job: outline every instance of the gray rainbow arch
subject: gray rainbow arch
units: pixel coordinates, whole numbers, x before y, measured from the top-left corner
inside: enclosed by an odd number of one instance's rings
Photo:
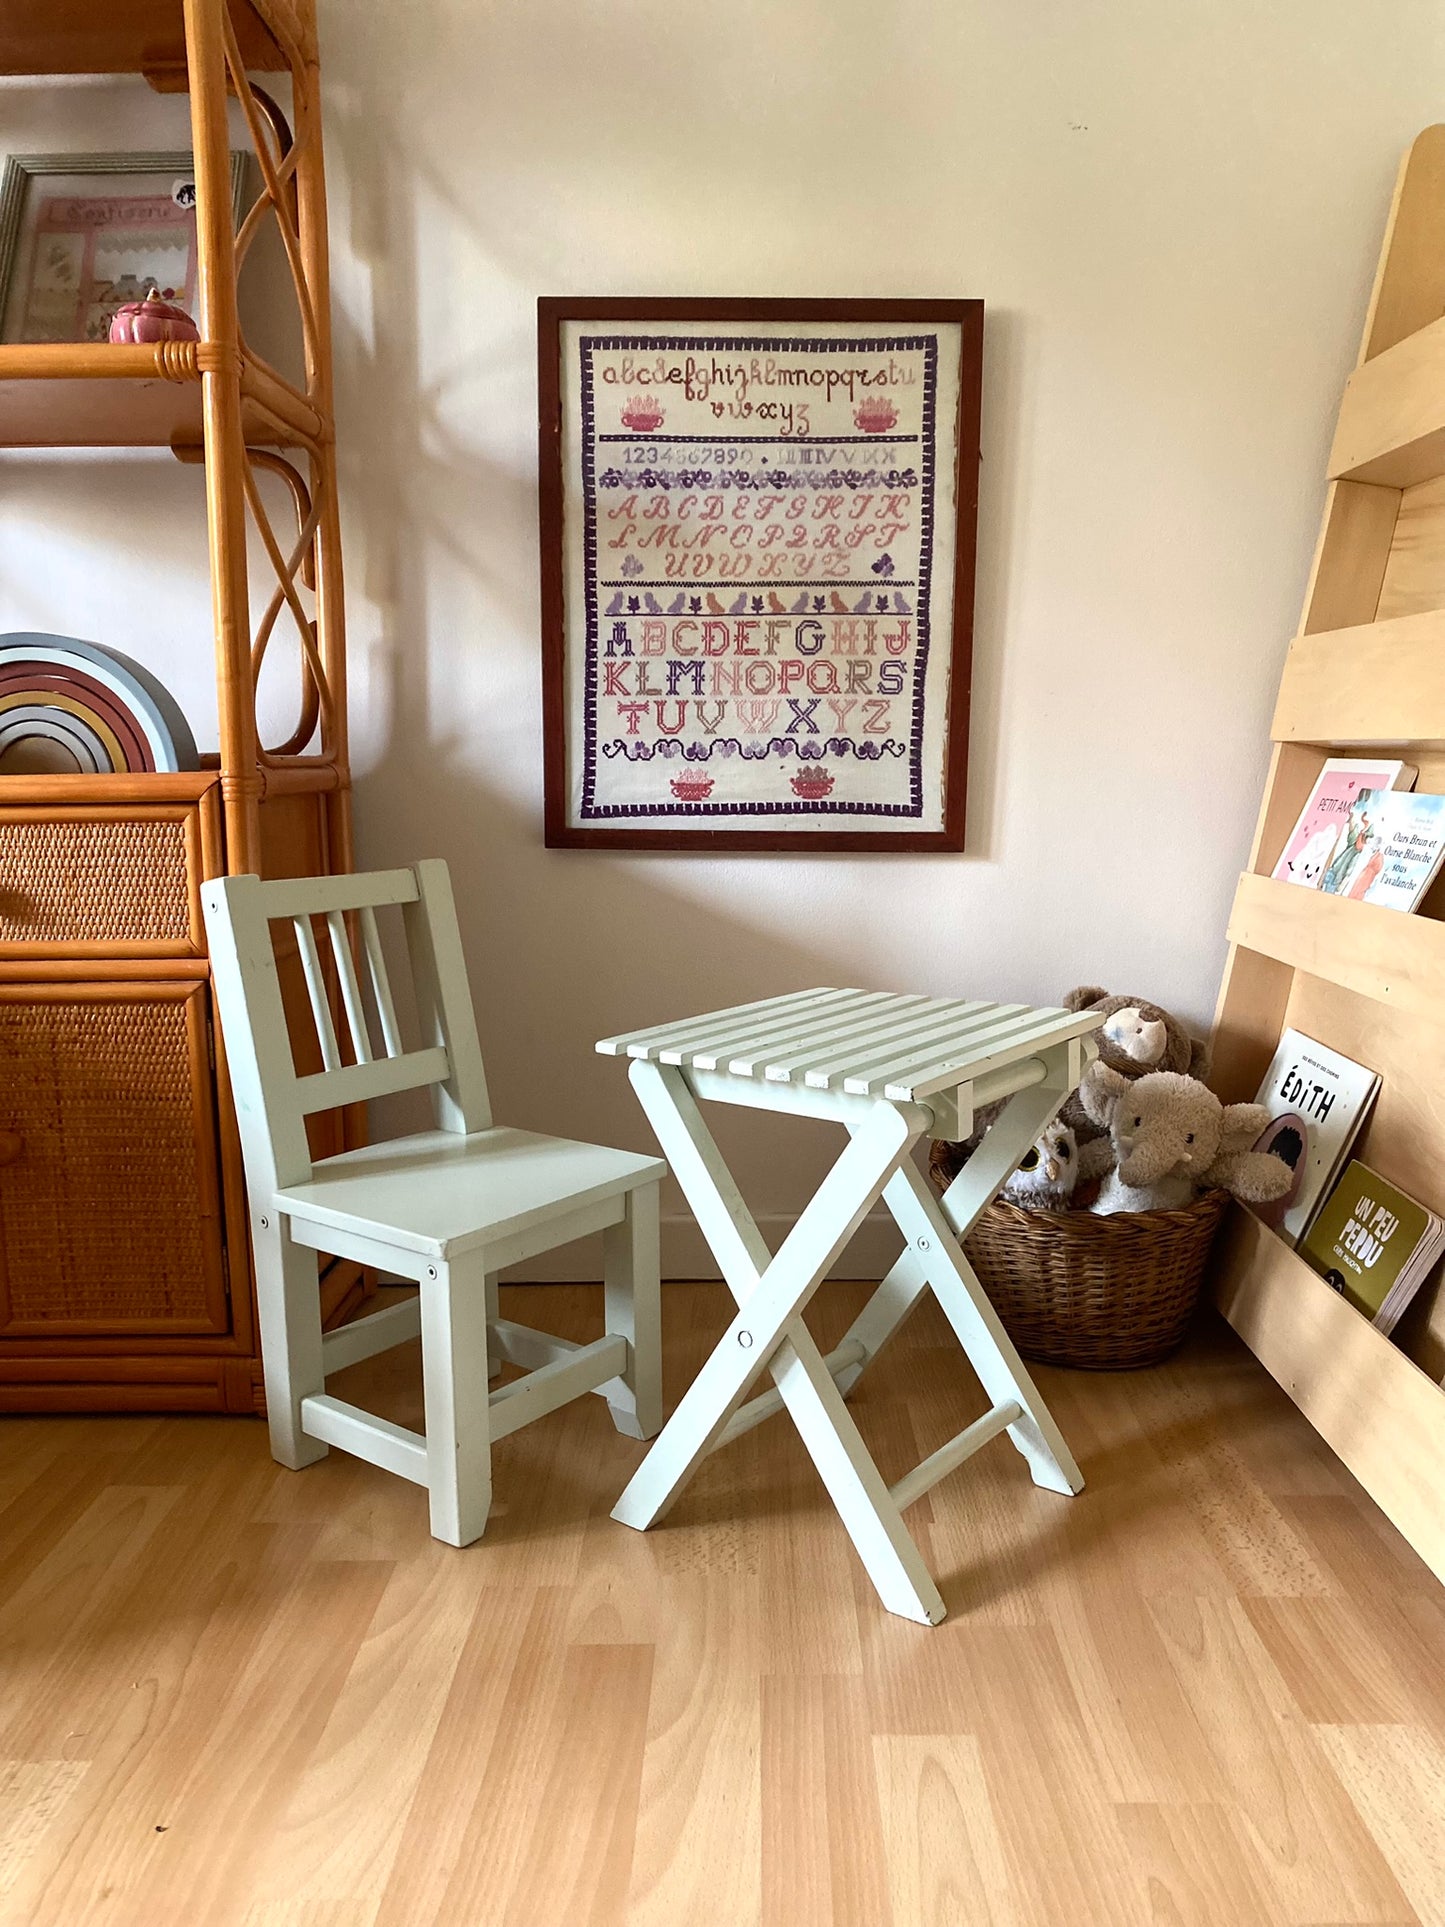
[[[39,736],[64,744],[83,773],[194,770],[198,765],[198,751],[186,718],[166,687],[144,667],[121,652],[100,644],[39,632],[0,633],[0,754],[16,742]]]

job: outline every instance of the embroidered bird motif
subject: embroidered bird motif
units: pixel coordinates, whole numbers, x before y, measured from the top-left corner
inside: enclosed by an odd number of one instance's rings
[[[784,604],[774,591],[770,591],[768,598],[768,607],[771,613],[778,614],[787,613]]]
[[[853,613],[836,589],[830,595],[830,607],[833,613],[842,614]]]
[[[684,611],[686,598],[684,592],[680,591],[668,607],[666,613],[671,614],[680,614]]]
[[[707,608],[711,613],[719,615],[726,612],[723,606],[714,593],[709,591],[706,597]]]
[[[741,592],[729,608],[728,613],[735,615],[743,614],[746,610],[748,598],[746,592]]]

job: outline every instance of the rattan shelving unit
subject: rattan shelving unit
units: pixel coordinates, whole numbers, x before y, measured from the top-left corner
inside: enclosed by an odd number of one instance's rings
[[[0,345],[0,447],[167,447],[205,472],[220,752],[195,774],[0,778],[0,1159],[0,1374],[0,1410],[255,1410],[259,1378],[239,1152],[215,1030],[197,887],[213,874],[313,874],[351,867],[343,598],[334,457],[326,215],[315,22],[310,0],[0,0],[0,74],[142,76],[160,92],[188,92],[198,199],[198,343]],[[238,268],[268,224],[278,233],[295,297],[301,354],[289,378],[247,344],[237,305]],[[255,691],[265,650],[286,631],[300,648],[301,708],[289,740],[270,747],[258,737]],[[237,230],[232,222],[230,101],[236,104],[254,150],[260,192]],[[247,530],[270,562],[267,581],[253,585]],[[334,1310],[352,1285],[338,1274],[329,1283]]]
[[[1330,462],[1324,519],[1299,634],[1290,645],[1272,729],[1274,750],[1249,870],[1240,880],[1229,925],[1231,948],[1216,1018],[1216,1087],[1229,1100],[1253,1095],[1284,1025],[1292,1026],[1380,1071],[1384,1084],[1357,1154],[1438,1211],[1445,1211],[1445,887],[1438,883],[1414,916],[1273,881],[1269,876],[1325,757],[1391,746],[1419,767],[1418,788],[1445,792],[1445,125],[1421,133],[1403,163],[1356,368],[1346,387]],[[1217,1298],[1230,1322],[1439,1577],[1445,1577],[1445,1299],[1437,1283],[1418,1299],[1392,1342],[1381,1336],[1280,1240],[1235,1206],[1221,1248]]]

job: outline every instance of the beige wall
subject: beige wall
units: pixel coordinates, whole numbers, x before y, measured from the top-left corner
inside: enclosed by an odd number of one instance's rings
[[[519,1123],[647,1143],[620,1069],[589,1054],[598,1034],[820,981],[1048,1001],[1080,977],[1151,994],[1205,1024],[1223,956],[1222,925],[1253,820],[1272,693],[1305,578],[1336,396],[1352,357],[1398,152],[1445,104],[1445,37],[1436,0],[1098,4],[980,0],[899,5],[498,0],[323,0],[344,494],[348,513],[359,835],[363,861],[440,852],[455,866],[498,1107]],[[953,858],[658,858],[541,849],[533,300],[539,292],[980,295],[989,303],[969,854]],[[0,467],[0,626],[46,625],[148,651],[211,731],[195,479],[158,462],[80,478],[53,460]],[[827,1144],[770,1120],[728,1118],[724,1136],[761,1211],[783,1220],[809,1188]],[[0,93],[0,147],[41,146],[42,106]],[[105,115],[138,117],[149,146],[171,105],[104,92]]]

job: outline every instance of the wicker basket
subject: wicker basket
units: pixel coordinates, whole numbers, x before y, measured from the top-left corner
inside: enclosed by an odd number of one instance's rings
[[[1229,1194],[1218,1189],[1177,1210],[1098,1216],[1083,1210],[1056,1213],[1023,1209],[999,1199],[988,1207],[966,1240],[965,1250],[999,1316],[1022,1355],[1042,1363],[1097,1370],[1137,1368],[1161,1362],[1183,1342],[1196,1304],[1209,1252]]]

